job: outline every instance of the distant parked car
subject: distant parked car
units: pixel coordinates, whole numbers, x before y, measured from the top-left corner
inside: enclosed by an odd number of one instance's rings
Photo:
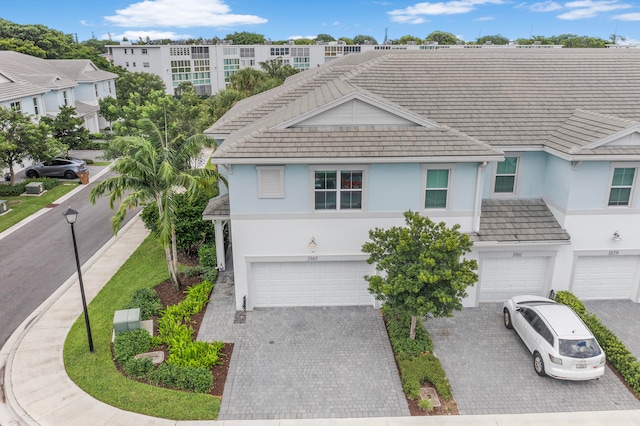
[[[571,380],[586,380],[600,378],[605,372],[606,356],[595,338],[587,327],[570,307],[539,296],[516,296],[504,302],[503,309],[504,324],[508,329],[514,328],[533,356],[533,366],[536,373],[541,376],[547,375],[558,379]]]
[[[40,163],[30,166],[25,169],[25,174],[28,178],[47,177],[63,177],[67,179],[72,179],[77,177],[77,173],[87,171],[87,166],[85,161],[73,158],[55,158],[54,160],[47,162]]]

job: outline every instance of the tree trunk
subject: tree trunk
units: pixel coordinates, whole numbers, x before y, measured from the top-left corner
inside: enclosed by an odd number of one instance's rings
[[[176,268],[173,261],[171,253],[171,248],[168,244],[165,248],[165,255],[170,276],[170,278],[176,290],[179,290],[180,286],[179,279],[176,272]]]
[[[416,330],[417,320],[417,316],[413,315],[412,315],[411,319],[410,338],[411,340],[415,340]]]
[[[176,278],[176,282],[174,284],[178,290],[181,285],[181,282],[179,277],[178,264],[177,242],[177,238],[175,230],[175,226],[172,222],[171,229],[172,234],[171,237],[171,242],[173,262],[174,274]]]

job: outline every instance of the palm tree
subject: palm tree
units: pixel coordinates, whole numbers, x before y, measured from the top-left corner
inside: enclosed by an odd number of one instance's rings
[[[138,136],[123,137],[116,139],[113,143],[121,146],[115,148],[124,154],[114,164],[113,169],[120,174],[100,182],[90,192],[90,202],[95,203],[98,197],[109,193],[111,209],[116,200],[123,200],[112,219],[114,234],[119,231],[128,209],[153,202],[157,203],[158,213],[157,234],[164,248],[170,277],[175,288],[179,290],[180,280],[178,275],[177,246],[175,227],[177,204],[175,195],[182,192],[189,198],[193,198],[204,191],[209,191],[220,177],[215,169],[189,169],[189,160],[198,153],[206,139],[205,135],[198,135],[188,138],[177,147],[164,139],[156,126],[151,126],[154,130],[152,137],[145,138]]]

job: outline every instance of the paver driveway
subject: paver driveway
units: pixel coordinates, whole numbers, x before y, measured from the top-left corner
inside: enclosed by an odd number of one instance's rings
[[[602,300],[600,301],[585,301],[584,304],[587,310],[597,316],[607,328],[608,328],[620,339],[636,358],[640,359],[640,303],[635,303],[630,300]]]
[[[583,382],[562,381],[536,375],[532,366],[532,357],[516,333],[505,328],[502,322],[502,304],[487,303],[475,308],[465,308],[450,318],[429,319],[425,324],[434,342],[435,352],[440,359],[451,383],[454,395],[462,414],[505,414],[607,410],[640,409],[640,403],[609,369],[601,379]]]
[[[390,345],[379,311],[371,307],[318,307],[257,309],[247,314],[246,324],[233,324],[233,290],[230,284],[219,281],[198,336],[200,340],[220,340],[234,343],[234,349],[219,416],[219,420],[240,419],[282,419],[376,417],[409,416],[408,410]]]

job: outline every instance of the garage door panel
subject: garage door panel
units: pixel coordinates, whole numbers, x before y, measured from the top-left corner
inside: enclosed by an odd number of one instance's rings
[[[252,265],[252,299],[254,307],[311,306],[332,306],[369,305],[373,304],[373,298],[368,291],[368,284],[363,277],[372,273],[372,267],[363,261],[339,261],[337,262],[296,262],[256,263]]]
[[[549,261],[549,257],[487,257],[482,259],[482,266],[479,290],[479,302],[483,303],[490,302],[501,302],[515,295],[528,294],[543,295],[546,280]]]
[[[637,284],[636,277],[639,256],[583,256],[577,257],[572,287],[572,292],[579,298],[583,300],[630,299]]]

